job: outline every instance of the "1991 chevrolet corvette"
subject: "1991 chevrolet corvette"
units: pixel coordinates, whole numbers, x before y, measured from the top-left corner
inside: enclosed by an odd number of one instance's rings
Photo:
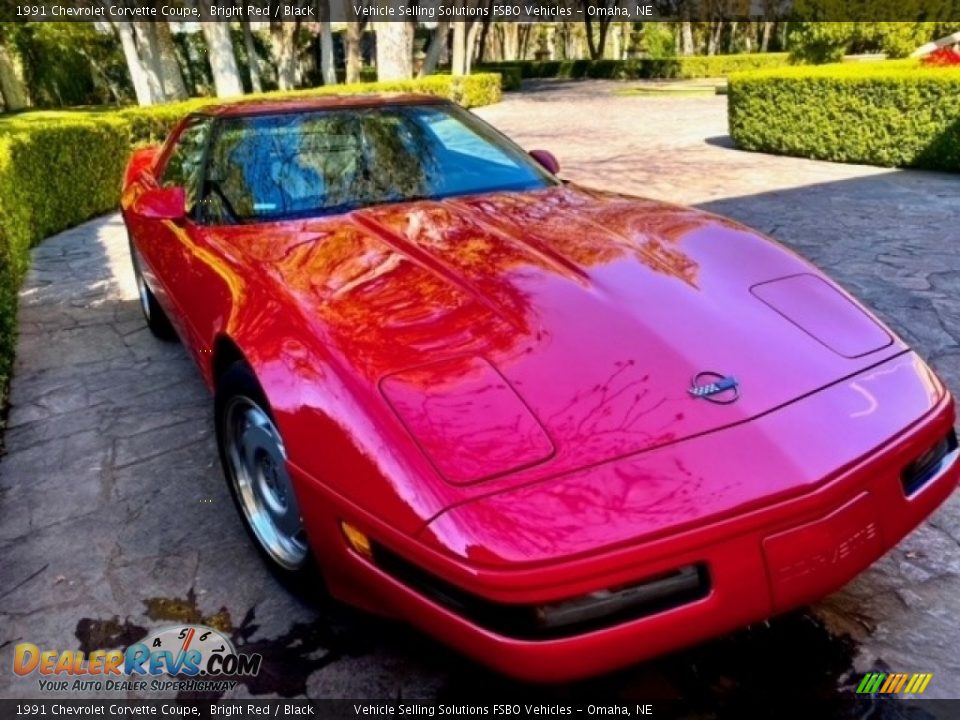
[[[217,441],[229,487],[252,538],[276,572],[299,579],[311,572],[338,599],[407,620],[481,661],[519,677],[549,681],[597,673],[696,642],[816,600],[841,586],[897,542],[952,492],[960,475],[952,398],[936,376],[901,340],[817,269],[764,237],[728,220],[696,210],[561,183],[549,152],[526,152],[469,113],[433,97],[358,97],[225,105],[186,117],[162,147],[139,150],[128,164],[122,202],[143,313],[155,335],[181,338],[214,393]]]

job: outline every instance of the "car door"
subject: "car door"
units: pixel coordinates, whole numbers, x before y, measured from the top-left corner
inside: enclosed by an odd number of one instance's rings
[[[192,249],[204,229],[195,222],[203,163],[213,118],[198,116],[189,119],[184,123],[159,162],[154,174],[156,185],[163,187],[183,187],[186,192],[186,216],[179,220],[146,218],[141,216],[131,218],[136,229],[138,258],[153,291],[188,349],[197,357],[208,349],[203,338],[199,337],[191,320],[192,308],[197,302],[191,265],[196,262],[196,254]]]

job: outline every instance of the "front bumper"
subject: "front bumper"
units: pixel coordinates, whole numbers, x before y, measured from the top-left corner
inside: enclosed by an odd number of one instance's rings
[[[413,564],[455,586],[490,601],[508,605],[550,602],[654,577],[680,567],[700,564],[709,568],[709,591],[701,598],[644,617],[569,636],[532,640],[495,632],[419,591],[375,563],[346,550],[329,581],[335,595],[372,609],[386,609],[469,656],[504,673],[529,680],[553,682],[605,672],[690,645],[817,600],[841,587],[886,552],[948,497],[960,481],[960,463],[947,463],[908,496],[904,489],[902,470],[952,430],[955,417],[953,402],[947,393],[930,394],[929,409],[894,437],[825,478],[815,478],[803,492],[757,507],[746,508],[715,520],[593,553],[571,553],[570,558],[555,562],[475,564],[420,541],[399,541],[390,547]]]

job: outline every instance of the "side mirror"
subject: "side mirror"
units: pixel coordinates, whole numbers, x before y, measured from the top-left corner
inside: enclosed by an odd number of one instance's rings
[[[162,188],[151,188],[142,193],[133,203],[132,212],[144,218],[166,220],[179,220],[184,218],[186,214],[186,193],[184,187],[175,186]]]
[[[528,154],[549,172],[554,175],[558,173],[560,169],[559,163],[555,156],[550,152],[545,150],[533,150]]]

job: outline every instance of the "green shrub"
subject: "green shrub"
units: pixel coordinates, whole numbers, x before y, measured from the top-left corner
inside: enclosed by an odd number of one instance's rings
[[[725,77],[736,72],[758,69],[782,67],[789,64],[789,53],[753,53],[747,54],[684,57],[673,59],[679,61],[679,73],[677,77],[686,78]],[[653,62],[662,62],[663,59],[654,59]]]
[[[160,141],[183,116],[202,107],[223,101],[200,97],[175,104],[115,110],[45,111],[12,115],[0,120],[0,407],[3,403],[13,358],[17,292],[27,268],[30,248],[45,237],[117,207],[123,170],[133,145]],[[258,96],[265,99],[379,92],[424,93],[448,98],[468,107],[497,102],[501,96],[500,75],[488,73],[464,77],[432,76],[417,80],[333,86],[286,93],[271,93]]]
[[[451,89],[449,93],[437,93],[449,97],[465,107],[475,107],[492,104],[500,100],[502,92],[502,79],[500,75],[495,73],[482,73],[468,76],[452,77]]]
[[[791,55],[796,61],[816,64],[837,62],[846,54],[883,53],[893,58],[906,57],[919,46],[951,32],[955,29],[935,22],[790,22],[789,43]],[[800,15],[817,16],[816,5],[822,0],[805,0],[804,7],[796,6]],[[826,12],[848,16],[857,12],[838,8]],[[902,16],[910,16],[910,12],[903,10]]]
[[[500,82],[502,91],[514,91],[520,89],[524,75],[521,67],[510,64],[490,64],[483,66],[484,71],[492,72],[500,75]]]
[[[621,60],[576,60],[536,62],[532,61],[513,61],[478,65],[477,70],[499,72],[519,72],[522,79],[548,78],[571,79],[582,79],[586,78],[623,80],[676,78],[687,79],[714,77],[724,77],[734,72],[757,69],[780,67],[789,64],[789,55],[785,53],[757,53],[747,54],[704,56],[686,56]]]
[[[732,75],[729,84],[729,127],[734,142],[742,149],[853,163],[960,171],[960,68],[922,68],[913,60],[800,67]]]
[[[790,24],[789,44],[792,58],[795,62],[817,64],[839,62],[844,54],[848,52],[856,32],[856,22],[798,22]]]

